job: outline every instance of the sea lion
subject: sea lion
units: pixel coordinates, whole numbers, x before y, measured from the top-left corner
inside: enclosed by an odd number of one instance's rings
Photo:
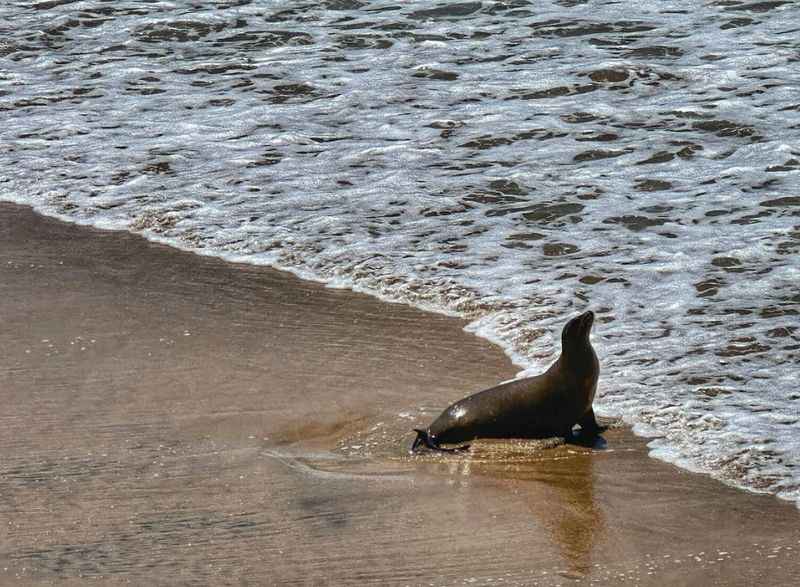
[[[412,453],[421,444],[431,449],[451,452],[466,449],[469,445],[444,449],[440,444],[457,444],[477,438],[544,438],[558,436],[570,438],[575,423],[581,425],[581,435],[596,436],[605,429],[598,425],[592,407],[599,374],[599,363],[589,339],[595,313],[588,311],[569,320],[563,329],[561,355],[544,373],[531,377],[507,382],[469,396],[451,405],[425,430],[415,429],[417,436],[411,448]]]

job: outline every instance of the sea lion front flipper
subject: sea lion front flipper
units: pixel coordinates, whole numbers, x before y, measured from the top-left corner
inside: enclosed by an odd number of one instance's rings
[[[591,406],[588,411],[584,414],[578,422],[581,428],[581,435],[588,435],[597,436],[609,428],[606,426],[601,426],[597,423],[595,415]]]

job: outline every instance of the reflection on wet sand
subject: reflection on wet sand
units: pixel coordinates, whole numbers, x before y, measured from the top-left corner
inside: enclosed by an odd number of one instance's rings
[[[567,445],[560,439],[531,440],[505,439],[480,439],[472,441],[469,450],[462,453],[446,454],[421,450],[409,456],[398,453],[409,444],[408,431],[401,428],[402,422],[369,427],[370,433],[358,434],[339,439],[340,447],[345,447],[346,458],[341,454],[319,453],[304,462],[320,475],[323,471],[345,477],[368,479],[410,479],[422,471],[431,476],[430,482],[447,488],[436,490],[436,496],[446,495],[448,502],[468,517],[474,494],[491,486],[515,513],[519,540],[526,534],[537,543],[547,542],[564,563],[563,576],[571,578],[585,577],[591,569],[594,545],[604,539],[605,516],[595,497],[594,463],[597,455],[608,447],[608,443],[601,437],[587,441],[579,438]]]
[[[479,441],[474,447],[471,455],[447,466],[450,478],[460,478],[457,484],[468,485],[472,476],[488,477],[504,488],[512,499],[518,502],[530,514],[530,532],[546,532],[554,546],[559,550],[568,569],[566,576],[573,578],[584,578],[591,568],[593,546],[601,537],[604,526],[604,516],[594,497],[593,455],[591,449],[567,445],[541,448],[534,443],[523,441]]]

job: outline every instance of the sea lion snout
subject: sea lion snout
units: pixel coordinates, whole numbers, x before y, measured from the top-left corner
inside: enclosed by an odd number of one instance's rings
[[[593,324],[595,315],[593,311],[589,310],[570,320],[565,326],[562,333],[562,343],[565,345],[588,337]]]

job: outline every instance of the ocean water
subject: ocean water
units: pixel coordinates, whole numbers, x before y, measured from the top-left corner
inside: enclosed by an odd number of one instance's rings
[[[106,1],[47,0],[0,3],[0,199],[30,204],[42,213],[93,226],[127,230],[192,251],[290,270],[304,277],[467,318],[473,331],[500,344],[528,373],[542,370],[557,355],[560,328],[569,316],[591,307],[598,315],[593,338],[603,368],[596,406],[601,414],[622,416],[638,433],[653,437],[652,455],[750,490],[769,492],[800,503],[800,6],[791,1],[538,1],[430,2],[335,0],[320,2],[244,0]]]

